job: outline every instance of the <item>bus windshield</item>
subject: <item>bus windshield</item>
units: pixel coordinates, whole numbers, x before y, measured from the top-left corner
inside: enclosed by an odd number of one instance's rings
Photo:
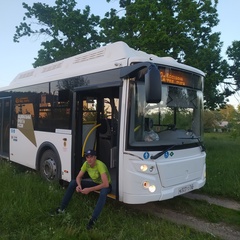
[[[162,84],[162,101],[156,104],[146,103],[145,98],[145,89],[144,82],[136,81],[131,83],[130,87],[129,124],[129,147],[158,146],[171,146],[180,145],[183,147],[190,144],[194,144],[195,145],[200,141],[202,133],[202,125],[201,121],[203,98],[202,91],[181,86],[169,85]]]

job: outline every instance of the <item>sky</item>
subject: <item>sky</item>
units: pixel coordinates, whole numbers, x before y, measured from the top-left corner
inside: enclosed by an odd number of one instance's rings
[[[0,87],[7,86],[15,78],[18,73],[31,69],[32,69],[32,63],[34,62],[38,52],[42,38],[30,37],[21,38],[19,43],[13,43],[13,37],[17,27],[22,21],[25,11],[22,6],[22,2],[24,2],[31,6],[35,2],[47,3],[49,5],[54,5],[55,0],[10,0],[6,1],[1,1],[0,6],[0,33],[1,31],[0,40],[0,68],[1,72],[0,77]],[[226,58],[225,54],[227,47],[231,45],[234,40],[240,41],[240,36],[239,23],[240,19],[239,14],[240,4],[240,0],[219,0],[218,7],[217,6],[220,21],[219,25],[213,30],[221,33],[221,41],[223,42],[222,57]],[[103,17],[105,12],[106,12],[111,8],[120,9],[118,4],[119,0],[113,0],[109,3],[104,0],[78,0],[78,8],[83,9],[88,4],[91,8],[91,12],[96,15]],[[230,98],[230,104],[235,105],[240,104],[240,95],[235,96]]]

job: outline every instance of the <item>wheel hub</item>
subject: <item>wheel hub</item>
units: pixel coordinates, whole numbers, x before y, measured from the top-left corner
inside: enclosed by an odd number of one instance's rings
[[[52,159],[48,159],[44,162],[43,169],[44,175],[45,175],[47,179],[52,180],[55,178],[57,171],[57,169],[55,161],[52,160]]]

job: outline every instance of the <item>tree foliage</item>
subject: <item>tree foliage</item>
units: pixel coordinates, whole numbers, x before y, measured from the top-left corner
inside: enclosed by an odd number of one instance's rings
[[[236,91],[240,90],[240,41],[233,41],[231,46],[228,47],[226,52],[230,61],[232,62],[231,66],[229,68],[229,76],[233,78],[236,87]]]
[[[32,7],[23,2],[23,6],[27,11],[20,25],[16,27],[16,32],[14,36],[14,41],[18,42],[21,37],[28,36],[44,36],[45,38],[41,44],[42,48],[38,51],[38,56],[35,60],[34,67],[40,66],[46,64],[66,58],[76,54],[90,50],[100,46],[101,40],[97,28],[99,26],[100,16],[90,15],[90,8],[88,5],[81,13],[81,10],[75,9],[76,5],[76,1],[72,0],[55,0],[55,6],[50,6],[41,2],[34,3]],[[28,23],[30,19],[33,22]]]
[[[106,42],[122,40],[135,48],[161,56],[170,56],[176,59],[180,62],[199,68],[206,73],[205,84],[205,103],[206,107],[213,108],[224,105],[225,103],[224,99],[231,94],[227,89],[221,93],[216,86],[220,84],[226,78],[228,70],[228,65],[226,61],[222,59],[221,54],[222,43],[220,41],[220,33],[214,33],[212,30],[219,22],[216,8],[218,1],[204,0],[148,0],[137,0],[133,1],[129,0],[122,0],[119,5],[125,9],[125,15],[120,18],[117,11],[113,9],[105,15],[105,18],[101,20],[102,33]]]
[[[222,46],[220,39],[220,33],[213,32],[213,28],[217,25],[219,21],[217,11],[218,0],[120,0],[119,3],[120,10],[112,9],[105,13],[104,19],[89,13],[91,8],[87,5],[82,12],[76,9],[76,1],[72,0],[55,0],[55,6],[50,7],[48,4],[36,3],[31,7],[24,3],[23,6],[27,11],[22,23],[16,28],[15,41],[19,41],[20,38],[25,36],[40,35],[47,36],[46,40],[42,42],[42,49],[39,50],[34,66],[38,66],[65,58],[69,56],[95,48],[103,44],[119,41],[124,41],[131,47],[161,56],[170,56],[176,59],[180,62],[199,68],[206,73],[205,84],[205,106],[212,109],[223,106],[226,103],[225,98],[233,93],[227,86],[223,91],[218,90],[217,86],[225,80],[229,73],[229,66],[226,60],[223,60],[220,54]],[[29,19],[36,19],[36,24],[29,24]],[[229,56],[231,56],[231,47],[229,50]]]
[[[224,108],[216,110],[205,110],[203,116],[203,121],[204,131],[206,132],[210,132],[215,130],[220,131],[230,131],[231,133],[231,137],[236,138],[240,136],[240,127],[239,123],[240,117],[240,110],[239,112],[240,107],[240,105],[237,111],[232,105],[228,104],[227,103],[225,107]]]

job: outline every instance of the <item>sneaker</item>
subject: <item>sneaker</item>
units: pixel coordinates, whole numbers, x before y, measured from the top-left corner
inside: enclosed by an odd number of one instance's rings
[[[66,213],[64,212],[66,211],[59,208],[57,208],[57,209],[51,212],[51,216],[53,216],[62,214]]]
[[[95,221],[91,219],[90,219],[89,223],[87,225],[87,230],[91,230],[93,227],[95,223]]]

